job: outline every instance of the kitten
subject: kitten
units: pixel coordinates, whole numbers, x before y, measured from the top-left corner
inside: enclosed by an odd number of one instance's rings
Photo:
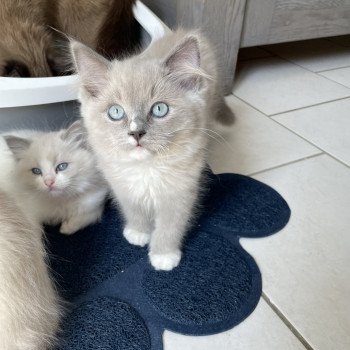
[[[4,193],[0,191],[0,314],[0,350],[43,350],[52,348],[58,327],[61,310],[60,302],[49,276],[48,269],[45,262],[46,256],[42,241],[42,233],[40,228],[23,215],[20,209]]]
[[[187,33],[180,30],[155,42],[140,55],[126,60],[110,62],[80,43],[72,42],[71,47],[76,67],[81,79],[80,91],[81,111],[88,134],[89,141],[96,154],[100,168],[111,187],[125,217],[124,237],[132,244],[143,246],[149,243],[149,256],[154,269],[171,270],[179,264],[181,257],[181,244],[192,217],[198,196],[201,176],[206,162],[208,137],[207,130],[209,120],[216,118],[224,122],[231,122],[232,114],[218,90],[216,62],[212,50],[206,40],[196,32]]]
[[[48,12],[48,0],[2,0],[0,8],[0,21],[1,25],[0,46],[0,76],[17,77],[29,77],[52,76],[49,62],[50,54],[50,45],[52,38],[49,30],[46,25]]]
[[[38,133],[32,137],[4,136],[5,140],[16,159],[12,183],[14,195],[24,210],[39,223],[52,224],[61,224],[60,233],[71,234],[100,219],[104,206],[104,202],[107,195],[107,187],[101,175],[96,168],[94,157],[85,145],[84,132],[81,124],[78,120],[66,130],[46,133]]]

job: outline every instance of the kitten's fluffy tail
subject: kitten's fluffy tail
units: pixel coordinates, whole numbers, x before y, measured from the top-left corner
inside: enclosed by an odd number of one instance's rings
[[[226,126],[230,126],[234,123],[235,117],[233,112],[227,104],[224,97],[222,95],[218,95],[216,101],[216,107],[215,120],[221,124]]]
[[[46,257],[45,251],[43,246],[41,229],[32,223],[25,217],[8,196],[0,191],[0,316],[0,350],[44,350],[51,349],[55,342],[55,335],[58,328],[61,311],[60,302],[49,275],[48,268],[45,261]]]

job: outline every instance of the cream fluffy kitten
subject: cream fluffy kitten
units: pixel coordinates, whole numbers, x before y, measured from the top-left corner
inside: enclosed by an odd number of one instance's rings
[[[140,55],[121,61],[116,60],[109,62],[93,51],[80,43],[72,42],[71,48],[77,70],[81,79],[80,90],[81,111],[88,134],[89,141],[96,154],[100,168],[111,187],[125,217],[124,237],[132,244],[143,246],[149,243],[149,258],[155,269],[170,270],[177,266],[181,259],[181,244],[192,217],[200,189],[200,180],[206,161],[208,137],[207,127],[210,119],[217,119],[225,123],[231,123],[233,116],[218,89],[216,61],[212,50],[206,40],[196,32],[186,32],[179,30],[155,42]]]
[[[26,217],[8,196],[0,191],[0,350],[44,350],[52,347],[58,327],[60,314],[60,302],[49,276],[48,269],[45,262],[46,256],[42,241],[42,233],[40,227]]]
[[[71,234],[100,219],[108,191],[107,186],[96,166],[94,157],[85,145],[84,132],[81,124],[78,120],[67,129],[55,132],[41,133],[21,132],[28,137],[10,136],[3,136],[15,159],[13,166],[13,176],[9,175],[9,180],[6,186],[11,194],[26,213],[40,223],[51,224],[61,224],[60,233]]]

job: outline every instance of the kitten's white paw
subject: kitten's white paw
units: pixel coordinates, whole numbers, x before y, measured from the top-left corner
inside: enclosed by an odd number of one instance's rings
[[[68,221],[63,221],[60,228],[60,233],[67,235],[71,235],[78,231],[80,229],[75,226],[77,225],[73,225]]]
[[[150,242],[150,234],[142,232],[126,227],[125,226],[123,233],[124,236],[129,243],[135,245],[143,247],[144,246]]]
[[[182,254],[180,250],[178,250],[173,252],[164,254],[155,254],[149,253],[149,257],[152,265],[156,270],[163,270],[167,271],[171,270],[176,267],[179,263],[181,259]]]

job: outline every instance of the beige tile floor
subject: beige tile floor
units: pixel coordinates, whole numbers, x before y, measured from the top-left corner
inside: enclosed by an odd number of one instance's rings
[[[168,332],[164,334],[165,350],[303,350],[350,350],[350,37],[340,37],[271,47],[245,50],[240,56],[240,62],[233,94],[226,99],[237,115],[236,124],[226,130],[218,129],[225,141],[218,137],[218,141],[212,140],[210,147],[210,164],[215,172],[235,172],[249,175],[277,189],[287,199],[292,211],[292,217],[287,227],[278,234],[262,239],[241,239],[242,245],[256,260],[262,272],[263,284],[263,295],[255,312],[242,323],[230,331],[208,337],[188,337]]]

